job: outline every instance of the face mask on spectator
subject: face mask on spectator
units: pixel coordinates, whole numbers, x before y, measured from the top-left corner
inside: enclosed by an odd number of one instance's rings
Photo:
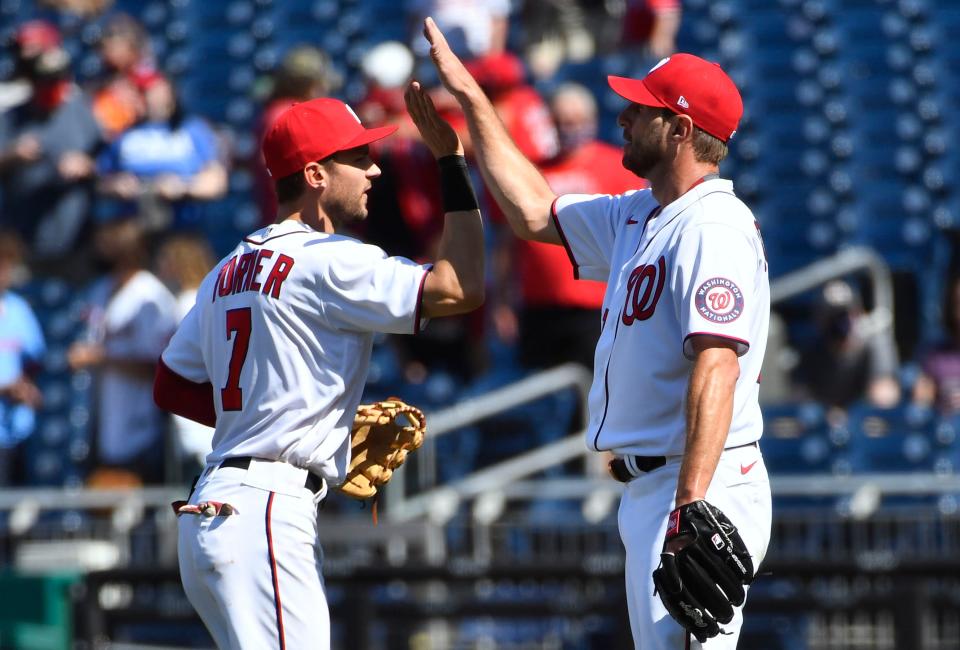
[[[58,80],[35,83],[32,102],[34,106],[45,112],[50,112],[54,110],[63,103],[69,91],[70,83],[65,80]]]
[[[561,149],[568,152],[576,149],[582,145],[592,141],[596,138],[596,133],[597,129],[594,125],[586,124],[575,127],[568,127],[558,131],[558,133]]]
[[[32,103],[36,107],[46,112],[53,111],[62,103],[68,94],[70,85],[69,74],[70,57],[63,49],[57,48],[42,53],[34,60],[31,72],[33,91]]]

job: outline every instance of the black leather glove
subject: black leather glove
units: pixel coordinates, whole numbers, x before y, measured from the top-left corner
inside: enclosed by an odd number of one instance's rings
[[[745,599],[744,585],[749,585],[754,577],[754,568],[750,554],[735,527],[721,511],[704,500],[699,500],[676,508],[670,515],[660,565],[653,573],[655,589],[671,616],[702,643],[722,632],[720,624],[730,623],[734,614],[733,607],[742,605]]]

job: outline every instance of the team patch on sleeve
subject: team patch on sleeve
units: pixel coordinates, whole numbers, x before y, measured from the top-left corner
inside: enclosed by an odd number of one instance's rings
[[[715,277],[703,282],[695,293],[695,302],[697,310],[700,316],[711,322],[723,324],[733,322],[742,314],[744,307],[744,300],[742,292],[734,282],[721,277]]]

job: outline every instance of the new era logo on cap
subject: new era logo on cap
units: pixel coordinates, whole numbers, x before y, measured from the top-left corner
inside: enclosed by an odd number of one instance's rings
[[[633,102],[647,106],[666,108],[676,113],[688,115],[697,127],[726,143],[736,130],[743,111],[742,100],[735,84],[719,65],[690,54],[678,53],[661,61],[642,79],[608,76],[608,83],[617,94]]]

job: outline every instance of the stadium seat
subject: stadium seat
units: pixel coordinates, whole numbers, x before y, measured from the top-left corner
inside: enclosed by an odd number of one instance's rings
[[[842,454],[843,438],[831,438],[831,431],[825,419],[823,407],[813,402],[764,407],[764,433],[760,443],[768,470],[772,474],[806,474],[843,472]]]
[[[932,471],[936,460],[934,451],[935,421],[930,410],[909,406],[887,409],[881,409],[867,405],[859,404],[849,409],[850,451],[851,468],[856,472],[891,472]]]

